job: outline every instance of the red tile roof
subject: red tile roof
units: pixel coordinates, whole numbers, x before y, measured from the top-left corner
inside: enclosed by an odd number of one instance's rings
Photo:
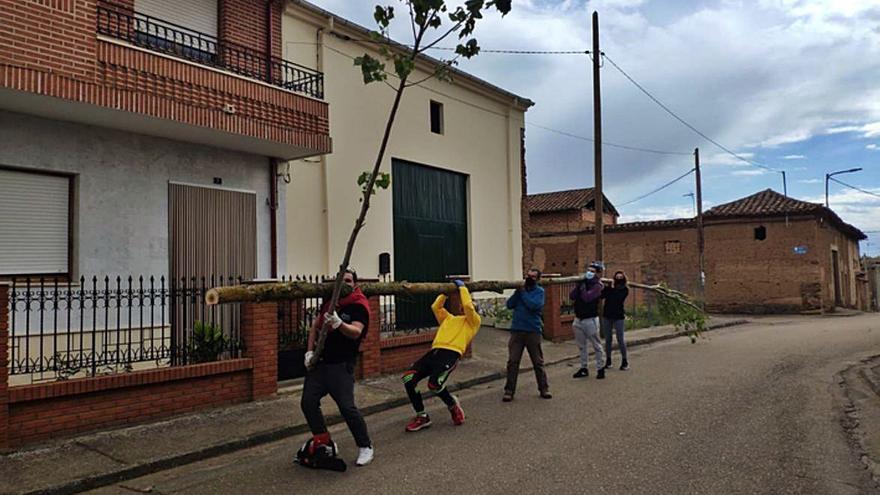
[[[813,215],[825,218],[844,233],[861,240],[867,236],[857,228],[845,222],[833,211],[820,204],[807,202],[788,197],[771,189],[768,189],[746,197],[714,207],[704,213],[705,218],[744,217],[776,217],[786,215]]]
[[[793,214],[805,214],[819,212],[825,208],[821,204],[807,202],[788,197],[776,192],[770,188],[752,195],[714,207],[705,212],[705,216],[723,217],[732,216],[757,216]]]
[[[527,196],[528,205],[530,213],[541,213],[576,210],[593,206],[594,202],[594,188],[586,188],[572,190],[535,194]],[[606,212],[619,216],[619,214],[616,209],[605,195],[604,202]]]

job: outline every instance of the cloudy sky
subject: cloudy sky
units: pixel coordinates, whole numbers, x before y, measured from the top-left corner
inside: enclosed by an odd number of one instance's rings
[[[513,11],[503,19],[493,14],[477,27],[477,36],[484,49],[583,50],[591,46],[590,15],[595,9],[600,15],[602,50],[627,73],[693,126],[743,157],[787,173],[789,194],[801,200],[824,202],[824,173],[861,166],[862,172],[839,176],[840,181],[880,194],[880,0],[752,0],[661,1],[655,0],[513,0]],[[537,103],[527,114],[527,157],[530,193],[592,186],[592,143],[545,130],[540,125],[583,137],[592,137],[592,86],[590,59],[584,55],[505,55],[484,53],[459,67]],[[699,146],[704,167],[704,200],[706,208],[768,188],[782,192],[782,175],[746,164],[720,150],[672,118],[606,62],[602,70],[603,129],[605,141],[640,147],[688,153]],[[605,190],[627,221],[693,215],[693,181],[689,178],[643,200],[620,206],[687,172],[693,165],[691,157],[604,148]],[[872,234],[862,245],[863,252],[880,255],[880,199],[832,183],[830,205],[847,221]],[[398,0],[313,0],[318,6],[370,27],[375,4],[399,5]],[[393,32],[399,41],[406,41],[407,26],[400,23]]]

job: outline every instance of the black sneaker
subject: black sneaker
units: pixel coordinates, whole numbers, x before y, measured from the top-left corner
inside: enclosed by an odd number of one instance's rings
[[[589,376],[589,373],[587,368],[580,368],[574,375],[573,373],[573,378],[581,378]]]
[[[609,360],[610,361],[606,361],[604,368],[606,369],[610,369],[613,366],[611,361]]]
[[[604,379],[605,377],[605,371],[604,369],[600,369],[597,374],[597,379]]]
[[[627,362],[623,362],[620,368],[621,371],[625,371],[629,370],[629,367]]]

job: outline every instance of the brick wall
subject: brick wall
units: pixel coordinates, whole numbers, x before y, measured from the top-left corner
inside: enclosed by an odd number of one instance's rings
[[[529,214],[529,233],[533,235],[535,234],[554,233],[574,233],[579,232],[595,224],[595,210],[583,209],[576,211],[542,212]],[[606,214],[603,216],[605,225],[615,225],[617,222],[617,217],[610,214]]]
[[[254,369],[251,386],[252,390],[251,399],[256,400],[270,397],[277,392],[278,366],[278,303],[258,303],[244,304],[242,310],[242,317],[241,336],[245,344],[244,357],[253,359]]]
[[[0,87],[176,121],[263,140],[268,140],[326,153],[331,150],[329,134],[329,111],[325,103],[257,82],[113,41],[99,40],[96,31],[97,2],[93,0],[71,0],[72,9],[51,8],[59,1],[28,1],[0,0],[0,10],[5,14],[0,29]],[[225,20],[224,35],[253,45],[259,34],[233,27],[239,22],[260,27],[260,32],[265,33],[265,3],[240,0],[228,0],[226,9],[234,16]],[[275,2],[273,24],[276,36],[273,46],[281,53],[281,2]],[[265,53],[265,40],[253,48]],[[226,104],[234,105],[235,113],[224,112]]]
[[[267,13],[266,0],[257,1],[249,0],[220,0],[219,4],[218,33],[221,40],[231,42],[264,53],[266,48],[266,17]],[[281,23],[282,10],[284,2],[279,0],[271,0],[272,48],[272,56],[281,58],[282,50]]]
[[[251,360],[243,359],[208,364],[130,373],[118,375],[11,388],[8,424],[8,446],[14,447],[47,439],[152,420],[201,409],[248,401],[251,394]]]
[[[708,220],[705,227],[706,245],[705,263],[707,308],[716,312],[775,313],[833,309],[834,304],[833,285],[832,246],[838,250],[842,298],[846,307],[858,306],[856,279],[858,256],[857,243],[832,226],[823,227],[814,217],[802,218],[770,218],[759,220]],[[605,249],[608,274],[619,269],[626,271],[631,280],[646,283],[666,282],[672,287],[699,296],[699,261],[696,229],[692,227],[628,230],[618,227],[605,232]],[[531,241],[535,263],[546,272],[570,275],[582,273],[584,265],[594,258],[594,236],[590,233],[567,235],[533,236]],[[634,291],[635,304],[643,304],[652,296],[640,291]],[[765,227],[766,240],[755,240],[755,228]],[[806,247],[806,254],[796,254],[795,247]]]
[[[8,301],[7,286],[0,283],[0,393],[0,450],[43,440],[112,427],[139,423],[193,411],[271,397],[277,392],[278,307],[276,303],[248,304],[243,305],[241,334],[245,349],[243,358],[195,365],[155,369],[128,373],[24,386],[8,387],[7,348],[8,344],[7,325]]]
[[[94,74],[95,63],[96,23],[96,5],[94,0],[0,0],[0,9],[3,19],[0,23],[0,39],[4,40],[0,48],[0,63],[17,65],[22,67],[54,72],[61,75],[80,77],[88,79]]]

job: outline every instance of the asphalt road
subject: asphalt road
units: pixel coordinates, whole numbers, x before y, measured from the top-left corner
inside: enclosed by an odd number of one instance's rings
[[[367,418],[377,453],[376,460],[364,469],[352,466],[357,451],[344,425],[332,430],[350,467],[346,474],[309,470],[292,464],[293,453],[305,438],[291,439],[173,469],[91,492],[96,493],[276,494],[545,493],[772,494],[795,493],[824,494],[880,493],[851,449],[842,424],[841,392],[833,376],[857,358],[880,354],[880,315],[842,318],[800,318],[766,321],[714,332],[694,345],[682,339],[643,348],[631,354],[631,371],[610,371],[605,381],[596,380],[592,368],[590,379],[571,379],[574,370],[569,363],[549,369],[553,400],[539,400],[532,375],[521,375],[519,392],[513,403],[502,403],[500,381],[459,394],[468,419],[463,426],[454,427],[438,400],[428,403],[435,426],[418,433],[405,433],[403,427],[412,411],[402,407]]]

